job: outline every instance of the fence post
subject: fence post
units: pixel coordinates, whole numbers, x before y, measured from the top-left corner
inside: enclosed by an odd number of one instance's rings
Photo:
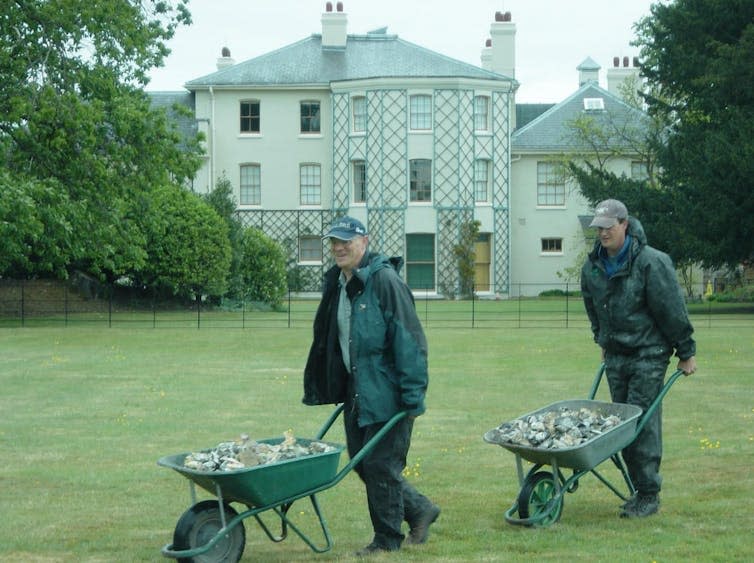
[[[290,287],[288,290],[288,328],[291,328],[292,324],[291,315],[292,297],[292,293]]]
[[[21,324],[23,328],[25,325],[25,285],[22,279],[21,284]]]
[[[565,324],[567,329],[569,326],[569,285],[567,281],[566,283],[566,292],[565,290],[566,296],[566,320]]]
[[[471,293],[472,309],[471,314],[472,312],[471,318],[472,316],[471,329],[475,328],[475,286],[476,285],[472,284],[471,289]]]

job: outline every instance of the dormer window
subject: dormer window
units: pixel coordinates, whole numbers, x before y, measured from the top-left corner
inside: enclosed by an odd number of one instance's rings
[[[604,111],[604,98],[583,98],[584,109],[587,111]]]

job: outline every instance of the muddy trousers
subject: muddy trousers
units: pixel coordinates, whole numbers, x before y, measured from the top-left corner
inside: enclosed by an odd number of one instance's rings
[[[657,356],[637,354],[633,355],[618,355],[607,353],[605,357],[606,373],[612,400],[617,402],[635,405],[645,411],[657,397],[662,389],[670,357],[664,354]],[[625,448],[622,453],[630,477],[638,493],[647,495],[660,493],[662,479],[659,472],[662,455],[662,437],[661,406],[660,404],[635,441]]]
[[[431,502],[404,479],[402,473],[405,467],[414,420],[407,417],[401,420],[373,447],[371,451],[354,469],[366,486],[369,512],[374,532],[374,542],[385,549],[399,549],[404,538],[401,527],[404,520],[411,525],[431,506]],[[349,456],[353,457],[369,439],[379,431],[383,424],[377,424],[358,427],[357,412],[347,401],[344,411],[345,432]]]

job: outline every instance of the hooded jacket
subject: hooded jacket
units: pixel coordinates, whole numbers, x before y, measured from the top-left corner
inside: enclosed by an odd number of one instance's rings
[[[692,337],[693,328],[689,320],[684,300],[671,259],[668,255],[648,245],[643,228],[637,219],[629,216],[627,233],[631,238],[625,262],[609,277],[600,258],[601,243],[597,240],[583,267],[581,274],[581,286],[585,307],[590,320],[595,342],[607,352],[615,354],[666,357],[670,357],[674,348],[678,357],[683,360],[695,355],[695,342]]]
[[[400,411],[407,411],[410,416],[418,416],[425,411],[424,399],[428,383],[427,345],[424,333],[415,310],[413,295],[398,274],[403,262],[401,258],[391,258],[375,253],[367,253],[345,288],[351,302],[350,351],[351,364],[350,376],[344,366],[338,338],[337,311],[340,287],[339,282],[340,270],[336,265],[325,274],[323,296],[315,316],[313,341],[304,372],[304,404],[313,405],[344,402],[350,392],[359,410],[359,424],[363,426],[386,421]]]

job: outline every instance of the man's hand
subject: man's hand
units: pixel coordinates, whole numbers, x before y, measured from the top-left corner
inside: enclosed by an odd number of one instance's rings
[[[696,371],[697,367],[696,365],[695,356],[691,356],[691,357],[685,360],[680,360],[678,363],[677,369],[682,370],[685,375],[687,376],[692,374]]]

